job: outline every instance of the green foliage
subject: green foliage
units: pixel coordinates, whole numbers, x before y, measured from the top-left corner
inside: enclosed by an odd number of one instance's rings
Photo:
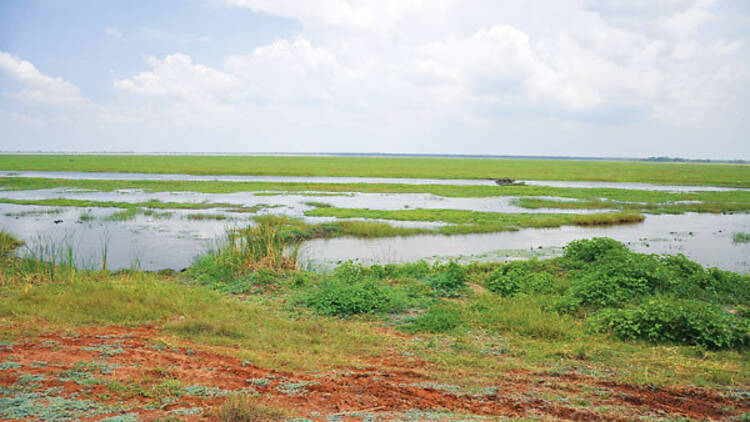
[[[621,243],[609,238],[593,238],[591,239],[584,239],[571,242],[565,247],[563,257],[567,265],[574,268],[580,268],[597,261],[609,255],[620,255],[628,252],[627,248]]]
[[[713,349],[741,348],[750,346],[750,320],[735,315],[715,305],[700,301],[687,299],[675,300],[667,298],[653,298],[633,308],[618,309],[614,308],[604,309],[592,318],[590,325],[594,331],[605,331],[610,330],[619,338],[628,340],[639,339],[655,342],[671,342],[703,346]]]
[[[733,234],[733,242],[738,243],[746,243],[750,242],[750,232],[738,232]]]
[[[673,342],[698,345],[718,349],[747,347],[747,309],[750,299],[750,277],[713,268],[707,270],[682,255],[662,256],[633,253],[613,239],[600,238],[573,242],[566,247],[564,255],[559,261],[564,267],[575,270],[568,274],[572,284],[555,307],[560,310],[594,314],[588,321],[595,331],[611,330],[620,339],[642,339],[654,342]],[[735,308],[735,315],[722,310],[726,306]]]
[[[409,301],[408,294],[405,289],[388,285],[379,280],[347,281],[346,279],[332,278],[326,280],[316,287],[310,289],[298,298],[300,302],[313,309],[318,313],[325,315],[331,315],[346,316],[358,314],[378,314],[398,312],[404,310],[408,305]]]
[[[428,278],[428,285],[436,291],[437,295],[447,297],[457,297],[464,293],[466,289],[466,277],[463,267],[452,261],[444,265],[436,264],[433,268],[433,273]]]
[[[535,260],[529,261],[517,261],[509,263],[495,270],[490,276],[486,284],[488,290],[498,293],[502,296],[507,297],[511,297],[521,294],[546,294],[554,291],[554,279],[551,273],[541,270],[540,264]]]

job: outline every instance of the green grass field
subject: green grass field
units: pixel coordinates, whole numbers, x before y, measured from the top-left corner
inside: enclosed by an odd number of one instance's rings
[[[644,182],[662,184],[750,187],[750,165],[613,161],[447,158],[288,156],[248,156],[82,155],[0,155],[0,169],[7,170],[161,173],[216,175],[226,174],[296,176],[342,176],[465,179],[511,178],[523,180],[608,181],[613,182]]]

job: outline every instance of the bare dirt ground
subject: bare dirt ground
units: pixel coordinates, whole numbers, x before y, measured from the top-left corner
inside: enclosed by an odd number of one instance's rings
[[[513,370],[490,388],[468,391],[454,386],[434,383],[429,377],[430,363],[399,355],[373,359],[368,367],[342,369],[312,374],[274,371],[201,347],[170,346],[159,340],[158,330],[152,326],[133,329],[103,327],[72,332],[43,335],[0,346],[0,419],[37,420],[96,420],[117,416],[124,420],[211,420],[210,409],[221,404],[228,395],[239,393],[257,396],[258,400],[307,420],[457,420],[501,416],[583,421],[594,420],[677,419],[682,417],[700,420],[730,420],[750,410],[750,402],[744,392],[732,397],[704,389],[653,389],[624,385],[579,374],[534,373]]]

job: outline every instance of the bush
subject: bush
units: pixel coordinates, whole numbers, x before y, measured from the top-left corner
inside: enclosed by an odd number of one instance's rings
[[[285,419],[287,415],[284,411],[260,402],[255,398],[247,396],[237,395],[231,395],[225,400],[223,404],[208,412],[208,416],[222,422],[244,422],[267,421],[279,421]]]
[[[437,295],[445,297],[456,297],[461,295],[466,289],[465,278],[465,273],[463,267],[452,261],[447,264],[443,265],[436,264],[433,268],[434,273],[428,277],[428,285],[436,291]]]
[[[598,332],[612,331],[617,337],[626,340],[640,339],[652,342],[671,342],[703,346],[712,349],[743,348],[750,345],[750,322],[746,319],[726,311],[714,305],[696,300],[671,300],[663,298],[654,298],[634,308],[621,309],[607,308],[590,319],[589,324],[592,330]]]
[[[500,295],[506,297],[512,297],[522,293],[527,294],[539,293],[544,294],[553,292],[555,283],[552,274],[545,271],[538,271],[539,267],[538,261],[516,261],[507,264],[494,271],[490,276],[486,284],[487,289]]]
[[[404,290],[396,287],[390,286],[381,281],[368,280],[351,283],[345,280],[337,279],[330,279],[325,281],[318,286],[310,289],[299,298],[300,302],[313,309],[319,314],[345,316],[359,314],[380,314],[400,311],[406,308],[408,304],[408,297]]]
[[[622,243],[610,238],[593,238],[591,239],[584,239],[571,242],[565,247],[563,256],[565,264],[572,268],[580,268],[597,261],[608,255],[616,255],[630,252]]]

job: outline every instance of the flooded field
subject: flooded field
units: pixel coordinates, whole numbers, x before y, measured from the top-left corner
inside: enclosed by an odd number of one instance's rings
[[[342,220],[334,217],[312,217],[305,213],[320,207],[393,211],[404,210],[449,210],[504,214],[590,214],[614,211],[605,209],[523,208],[517,204],[517,197],[508,196],[474,197],[449,197],[417,193],[301,192],[296,193],[268,191],[219,193],[179,192],[150,192],[125,188],[111,192],[62,188],[0,191],[1,199],[26,201],[68,199],[105,205],[92,207],[45,207],[34,205],[0,204],[0,228],[24,240],[28,252],[49,244],[73,249],[81,266],[97,267],[106,251],[109,268],[182,269],[190,266],[196,256],[208,250],[224,239],[227,230],[252,225],[254,216],[271,214],[296,218],[312,224]],[[317,239],[305,242],[299,250],[302,265],[326,267],[348,260],[366,263],[398,263],[424,259],[431,260],[493,261],[559,254],[562,246],[575,239],[606,236],[625,242],[636,251],[664,254],[681,253],[705,265],[746,273],[750,273],[750,245],[732,242],[733,233],[750,232],[750,215],[706,214],[686,213],[681,215],[647,215],[643,223],[590,227],[568,226],[445,236],[436,234],[372,239],[349,238]],[[153,174],[60,172],[3,172],[0,176],[66,179],[151,180],[290,181],[337,183],[385,183],[469,185],[495,183],[487,180],[396,179],[374,178],[235,176],[204,176]],[[617,188],[633,190],[668,190],[678,192],[709,190],[720,192],[727,188],[672,186],[627,183],[541,182],[528,181],[530,185],[578,188]],[[202,205],[205,209],[164,209],[150,215],[141,212],[124,219],[112,218],[120,209],[106,205],[112,203],[136,204],[150,202]],[[440,221],[392,220],[385,218],[350,218],[346,220],[385,222],[397,227],[434,228],[452,224]],[[579,201],[575,198],[541,197],[562,202]],[[247,212],[237,212],[230,207],[241,207]]]
[[[306,183],[328,183],[347,184],[356,183],[379,184],[438,185],[477,186],[495,186],[499,184],[493,179],[445,179],[411,178],[359,177],[316,177],[228,175],[199,175],[177,174],[133,173],[79,172],[45,171],[0,171],[0,177],[48,178],[53,179],[92,180],[127,180],[136,181],[140,180],[157,181],[208,181],[253,182]],[[537,186],[583,188],[604,188],[674,192],[681,192],[750,190],[746,188],[735,188],[711,186],[690,186],[644,183],[612,182],[553,181],[543,180],[518,180],[513,183]]]

